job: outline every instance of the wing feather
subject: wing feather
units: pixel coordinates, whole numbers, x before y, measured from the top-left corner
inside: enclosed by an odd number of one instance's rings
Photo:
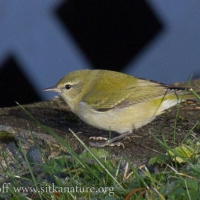
[[[113,109],[131,106],[135,104],[141,103],[160,98],[165,98],[163,97],[167,94],[168,95],[174,93],[173,91],[167,91],[167,86],[163,84],[158,83],[143,79],[138,79],[137,83],[129,84],[129,85],[118,90],[109,89],[109,87],[106,89],[102,90],[96,89],[95,85],[92,91],[84,96],[82,100],[84,102],[88,104],[94,109],[101,112]]]

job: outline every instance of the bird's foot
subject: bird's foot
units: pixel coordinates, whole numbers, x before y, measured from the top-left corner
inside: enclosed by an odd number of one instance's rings
[[[114,142],[112,143],[108,142],[110,140],[105,141],[107,142],[102,143],[97,143],[89,142],[89,145],[92,147],[102,147],[113,146],[111,147],[115,146],[119,146],[118,147],[122,146],[122,148],[125,148],[124,144],[120,142]]]
[[[102,140],[107,142],[101,143],[97,143],[89,142],[89,145],[93,147],[99,147],[114,146],[118,146],[118,147],[122,146],[124,149],[124,144],[120,142],[116,142],[114,143],[110,142],[109,138],[103,137],[91,137],[88,139],[93,140]]]
[[[130,137],[127,137],[133,133],[131,132],[127,132],[111,139],[103,137],[91,137],[88,139],[97,140],[103,140],[107,142],[101,143],[97,143],[89,142],[89,145],[95,147],[99,147],[114,146],[122,146],[123,148],[125,147],[123,143],[121,142],[113,142],[115,141],[123,138],[124,139],[129,139],[131,141]]]
[[[89,140],[102,140],[107,141],[108,139],[109,138],[102,137],[98,137],[92,136],[94,137],[90,137]]]

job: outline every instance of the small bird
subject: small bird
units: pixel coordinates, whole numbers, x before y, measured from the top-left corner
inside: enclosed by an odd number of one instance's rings
[[[166,110],[180,102],[190,98],[195,98],[189,91],[185,91],[185,88],[171,87],[167,85],[144,79],[137,78],[129,75],[118,72],[106,70],[77,70],[79,71],[74,71],[67,74],[58,82],[56,86],[43,90],[59,93],[69,106],[72,112],[76,114],[83,121],[90,125],[101,129],[114,131],[120,133],[121,135],[112,139],[110,139],[100,145],[98,144],[93,146],[119,145],[122,143],[112,143],[115,141],[131,134],[135,128],[137,129],[149,123]]]

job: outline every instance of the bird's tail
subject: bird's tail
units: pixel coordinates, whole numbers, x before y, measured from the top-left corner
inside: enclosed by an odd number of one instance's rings
[[[168,86],[167,94],[170,90],[170,94],[173,91],[179,101],[183,100],[184,101],[189,99],[200,100],[200,91],[196,91],[191,88],[177,87],[170,86],[169,88]]]

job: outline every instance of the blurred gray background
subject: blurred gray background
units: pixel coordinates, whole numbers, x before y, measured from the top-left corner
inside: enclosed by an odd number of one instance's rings
[[[81,0],[77,1],[73,0],[46,0],[38,1],[16,0],[0,0],[0,107],[11,106],[15,105],[15,100],[21,104],[49,99],[57,94],[43,93],[42,89],[55,85],[62,76],[71,71],[75,70],[88,68],[95,69],[107,69],[121,71],[138,77],[151,79],[160,82],[169,84],[175,82],[187,81],[193,73],[194,78],[200,77],[200,0],[184,0],[180,1],[168,0],[136,0],[132,1],[124,0],[112,0],[108,1],[96,0]]]

